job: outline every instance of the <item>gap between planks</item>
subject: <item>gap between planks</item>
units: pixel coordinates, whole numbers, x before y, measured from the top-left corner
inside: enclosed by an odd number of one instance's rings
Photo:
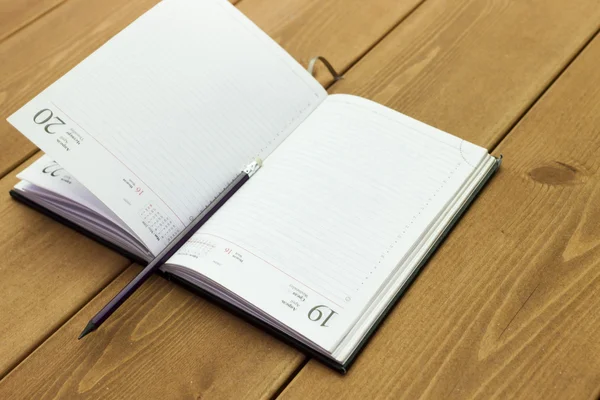
[[[560,69],[554,77],[551,77],[548,83],[539,94],[532,99],[531,103],[526,106],[523,111],[508,128],[503,134],[499,135],[497,139],[490,145],[489,149],[490,153],[497,149],[505,140],[515,128],[523,118],[548,91],[554,84],[564,73],[590,44],[596,37],[599,37],[600,27],[587,39],[583,44],[574,54],[572,58],[566,62],[564,66]]]
[[[79,308],[70,314],[66,314],[57,322],[56,329],[48,331],[46,335],[42,338],[37,346],[28,352],[24,352],[21,357],[17,359],[8,367],[4,373],[0,372],[0,381],[16,368],[20,364],[25,360],[51,337],[63,326],[67,323],[79,313],[83,307],[96,297],[109,285],[115,280],[127,272],[127,270],[135,264],[129,264],[124,267],[112,280],[108,281],[106,285],[98,288],[98,290],[91,295],[88,301]]]
[[[17,34],[29,25],[34,23],[38,20],[42,18],[46,15],[50,13],[62,5],[67,1],[65,0],[61,0],[61,1],[45,10],[20,24],[17,27],[0,38],[0,43],[8,39]]]

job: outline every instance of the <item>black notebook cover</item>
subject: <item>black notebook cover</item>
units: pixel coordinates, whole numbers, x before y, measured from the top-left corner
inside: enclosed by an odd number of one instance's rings
[[[416,277],[448,235],[498,169],[503,157],[499,157],[494,166],[475,189],[471,196],[465,203],[436,241],[421,262],[372,326],[355,350],[350,356],[346,363],[342,364],[323,355],[312,349],[296,339],[242,310],[177,276],[159,271],[160,275],[171,281],[175,282],[207,299],[222,308],[238,316],[275,337],[296,348],[308,356],[312,357],[340,373],[345,374],[384,320],[410,286]],[[148,263],[124,249],[104,239],[59,215],[26,198],[16,191],[10,190],[10,194],[13,198],[67,226],[83,234],[130,259],[134,262],[144,265]]]

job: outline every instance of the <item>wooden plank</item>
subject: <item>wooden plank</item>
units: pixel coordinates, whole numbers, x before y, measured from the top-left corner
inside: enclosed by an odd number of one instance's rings
[[[351,93],[366,97],[396,109],[408,115],[483,146],[495,144],[502,133],[507,131],[600,26],[600,8],[597,0],[578,0],[577,6],[560,0],[513,2],[486,0],[427,1],[387,37],[342,80],[332,87],[332,92]]]
[[[303,356],[230,314],[160,277],[154,277],[130,298],[127,307],[120,308],[101,329],[79,342],[76,338],[89,319],[139,271],[139,267],[131,267],[28,358],[0,382],[0,399],[36,398],[72,398],[81,396],[88,398],[146,398],[169,399],[194,398],[260,398],[272,396],[302,360]]]
[[[344,378],[311,361],[285,390],[282,398],[447,398],[557,398],[597,398],[600,394],[600,295],[600,157],[600,71],[596,62],[600,57],[600,39],[598,35],[494,152],[505,156],[505,161],[497,177],[473,206],[388,318],[348,375]]]
[[[0,266],[0,334],[0,377],[30,352],[52,332],[58,328],[101,288],[106,285],[131,263],[127,260],[94,242],[34,211],[12,200],[7,193],[18,180],[13,175],[0,179],[0,252],[2,259]]]
[[[111,37],[156,3],[159,0],[139,0],[124,2],[117,0],[70,0],[61,7],[0,44],[0,98],[0,137],[4,138],[0,151],[0,177],[21,163],[36,151],[35,146],[8,124],[5,119],[44,88],[60,77]],[[292,0],[281,1],[265,0],[245,0],[239,3],[240,8],[264,30],[271,35],[297,59],[306,64],[307,60],[316,55],[326,55],[338,68],[345,69],[408,13],[422,0],[410,0],[399,2],[392,0],[381,0],[375,4],[358,0],[339,0],[327,2],[326,12],[335,12],[336,18],[330,18],[321,11],[325,5],[318,1]],[[330,78],[317,69],[322,82],[327,82]]]
[[[55,237],[54,247],[47,243],[24,259],[16,258],[2,270],[5,278],[0,287],[15,288],[26,282],[36,288],[49,280],[53,283],[45,297],[32,296],[31,291],[20,292],[13,290],[2,301],[20,303],[22,308],[5,307],[0,322],[4,322],[5,331],[0,331],[4,363],[0,365],[0,376],[5,374],[62,323],[106,285],[108,279],[124,269],[123,260],[107,250],[94,247],[94,251],[86,250],[88,240],[71,232],[68,236],[63,235],[64,228],[13,202],[5,195],[6,212],[11,222],[3,228],[3,237],[15,239],[1,249],[6,254],[21,246],[21,240],[35,243],[40,234],[45,238]],[[124,3],[117,0],[70,0],[61,7],[0,45],[0,57],[7,62],[0,67],[5,73],[0,84],[0,103],[5,117],[96,48],[103,42],[154,4],[157,0],[140,0]],[[290,15],[296,14],[294,6],[302,17],[292,18],[289,22],[303,27],[314,26],[312,31],[338,35],[353,28],[353,21],[362,26],[364,16],[383,23],[381,30],[372,30],[358,41],[359,47],[355,50],[352,43],[339,44],[355,55],[366,48],[370,37],[373,42],[393,21],[388,10],[375,7],[373,11],[365,12],[368,8],[357,3],[354,11],[334,20],[324,22],[316,17],[320,10],[312,5],[305,11],[303,1],[286,2]],[[5,171],[35,151],[34,147],[2,119],[0,129],[3,140],[0,150],[0,169]],[[79,252],[91,253],[97,259],[81,278],[85,282],[77,296],[70,296],[70,290],[81,282],[71,277],[83,264]],[[273,31],[286,32],[281,42],[300,43],[295,38],[293,29],[287,29],[280,19],[270,16],[262,20],[261,26],[269,32],[269,25],[273,23]],[[259,16],[262,11],[279,2],[268,3],[261,1],[246,0],[241,3],[248,14]],[[295,55],[300,58],[315,54],[309,45],[295,45]],[[285,359],[293,369],[299,359],[297,353],[288,347]],[[16,235],[23,226],[33,226],[29,219],[43,225],[43,229],[27,231],[27,235]],[[391,9],[399,20],[415,1]],[[264,336],[257,336],[255,346],[265,352],[271,346]],[[239,357],[228,361],[232,366],[237,363],[244,364],[248,354],[242,353]],[[12,176],[4,179],[3,194],[16,182]],[[62,307],[45,307],[47,303],[63,297]],[[216,340],[202,345],[215,347],[224,346]],[[60,254],[60,249],[70,247],[76,250]],[[21,319],[22,310],[28,310],[28,319]],[[351,62],[352,56],[338,57],[345,62]],[[168,375],[171,380],[179,382],[176,375]],[[17,261],[29,264],[24,270]],[[333,44],[319,48],[324,52]],[[209,324],[205,329],[218,329]],[[271,376],[274,383],[280,378]],[[44,313],[43,317],[36,317],[37,313]]]
[[[0,0],[0,26],[0,42],[12,34],[26,26],[58,6],[67,0]],[[228,0],[233,4],[237,4],[240,0]]]
[[[66,0],[0,0],[0,32],[0,42],[7,37],[64,2]]]
[[[407,15],[424,0],[410,0],[406,1],[388,0],[367,1],[361,0],[330,0],[326,2],[319,0],[244,0],[238,7],[243,12],[299,61],[303,65],[307,66],[311,58],[319,55],[325,57],[340,73],[345,71],[366,53]],[[331,76],[319,62],[314,74],[320,82],[327,86],[332,82]]]

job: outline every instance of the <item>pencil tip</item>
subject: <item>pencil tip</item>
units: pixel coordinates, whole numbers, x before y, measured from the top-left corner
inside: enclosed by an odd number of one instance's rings
[[[85,336],[95,330],[96,330],[97,326],[92,322],[90,321],[79,336],[78,338],[79,340],[83,338]]]

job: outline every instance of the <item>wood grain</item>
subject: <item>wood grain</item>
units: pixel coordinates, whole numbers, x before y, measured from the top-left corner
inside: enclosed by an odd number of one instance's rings
[[[7,37],[59,5],[66,0],[0,0],[0,42]]]
[[[560,0],[512,1],[480,0],[427,1],[387,37],[342,80],[332,87],[333,92],[352,93],[369,98],[465,139],[484,146],[495,144],[502,133],[507,131],[600,26],[600,7],[597,0],[583,0],[573,4]]]
[[[380,329],[348,375],[343,378],[314,362],[309,363],[283,393],[282,398],[418,398],[539,399],[597,398],[600,392],[600,202],[600,73],[597,62],[600,57],[600,36],[574,62],[494,152],[504,155],[504,163],[499,174],[460,223]]]
[[[241,320],[158,276],[153,277],[129,299],[126,307],[121,307],[102,328],[79,342],[76,338],[89,319],[139,271],[139,267],[131,267],[28,358],[0,382],[0,399],[45,398],[137,399],[228,398],[262,398],[271,396],[292,372],[302,360],[303,356]]]
[[[0,42],[15,32],[31,23],[38,18],[51,11],[67,0],[0,0]],[[236,4],[242,0],[229,0],[229,3]]]
[[[58,9],[32,24],[0,44],[0,103],[0,135],[2,142],[0,149],[0,177],[28,158],[38,149],[5,121],[7,117],[42,90],[61,76],[140,15],[155,4],[159,0],[138,0],[125,2],[118,0],[70,0]],[[240,9],[305,65],[310,58],[317,55],[327,56],[340,69],[345,69],[408,13],[420,0],[408,0],[400,2],[393,0],[384,0],[374,3],[356,0],[348,1],[339,0],[327,2],[296,0],[244,0],[239,3]],[[317,70],[322,81],[326,82],[330,77]]]
[[[9,197],[8,192],[17,181],[16,177],[8,176],[0,180],[0,253],[2,257],[0,264],[0,366],[0,377],[20,361],[53,331],[57,329],[101,288],[106,285],[130,264],[128,260],[71,230],[16,202]]]
[[[375,1],[353,0],[330,0],[326,1],[316,0],[245,0],[239,4],[239,9],[243,12],[299,61],[302,65],[307,66],[311,58],[319,55],[325,57],[339,73],[344,72],[402,20],[407,15],[424,0],[379,0]],[[326,86],[332,82],[331,76],[319,62],[314,74],[320,82]]]

